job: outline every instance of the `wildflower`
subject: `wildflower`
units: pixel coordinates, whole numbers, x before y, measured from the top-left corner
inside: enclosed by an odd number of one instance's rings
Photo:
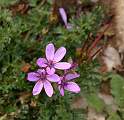
[[[67,74],[66,74],[62,77],[61,77],[59,82],[58,83],[58,88],[59,90],[61,95],[64,96],[64,90],[71,91],[69,92],[79,93],[80,91],[80,87],[74,82],[72,82],[72,80],[79,77],[80,75],[76,73],[74,74],[69,74],[71,73]]]
[[[69,29],[73,28],[72,27],[72,25],[67,22],[67,15],[64,9],[65,8],[59,8],[59,11],[62,19],[64,23],[66,28]]]
[[[60,81],[60,77],[56,74],[52,74],[52,75],[47,74],[47,72],[43,69],[39,69],[35,72],[32,72],[28,73],[28,77],[27,78],[29,81],[36,82],[36,83],[33,89],[33,95],[38,95],[41,91],[43,88],[44,87],[46,93],[50,98],[53,94],[53,88],[50,82],[56,82]]]
[[[53,44],[51,43],[47,45],[46,48],[46,59],[44,58],[39,58],[37,61],[37,65],[42,68],[42,67],[46,68],[47,73],[49,74],[53,74],[55,73],[55,69],[59,69],[63,70],[68,69],[71,67],[71,64],[66,62],[59,62],[62,60],[66,53],[66,49],[64,47],[60,47],[55,53],[55,48]]]

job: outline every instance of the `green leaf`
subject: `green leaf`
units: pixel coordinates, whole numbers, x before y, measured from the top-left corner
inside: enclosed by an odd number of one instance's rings
[[[96,109],[97,113],[98,112],[102,111],[104,107],[104,103],[103,100],[100,99],[97,95],[98,94],[90,94],[92,95],[88,95],[87,98],[88,105],[93,108]]]
[[[124,107],[124,78],[123,78],[120,76],[116,74],[114,75],[112,75],[111,86],[111,92],[115,98],[116,101],[119,106]]]
[[[122,120],[120,118],[116,113],[112,113],[107,120]]]
[[[38,0],[30,0],[29,2],[30,6],[34,7],[35,6],[36,6]]]
[[[15,3],[16,2],[18,1],[16,0],[0,0],[0,5],[11,5]]]

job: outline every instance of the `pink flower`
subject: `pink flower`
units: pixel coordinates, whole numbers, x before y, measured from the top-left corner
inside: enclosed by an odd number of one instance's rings
[[[41,91],[43,88],[44,87],[46,93],[50,98],[53,94],[53,88],[51,84],[51,82],[56,82],[60,81],[60,77],[56,74],[48,75],[46,71],[43,69],[39,69],[35,72],[32,72],[28,73],[27,81],[28,80],[33,82],[37,82],[36,83],[33,89],[33,95],[38,95]]]
[[[53,93],[53,88],[51,84],[51,82],[56,82],[61,95],[64,96],[64,90],[67,90],[76,93],[80,92],[80,88],[76,83],[71,81],[71,80],[76,78],[80,76],[80,75],[76,73],[74,74],[68,73],[71,71],[75,69],[77,65],[75,63],[71,62],[70,63],[66,62],[59,62],[62,60],[66,53],[66,51],[65,47],[61,47],[55,51],[55,48],[53,44],[51,43],[46,46],[46,58],[38,58],[37,61],[37,65],[41,68],[37,70],[38,71],[28,73],[27,80],[32,82],[36,82],[35,87],[34,85],[33,92],[32,90],[33,95],[37,95],[42,91],[43,87],[46,93],[49,97],[52,97]],[[55,69],[65,70],[64,71],[64,75],[61,77],[59,77],[56,73],[55,75],[56,70]]]
[[[65,47],[60,47],[55,53],[55,48],[53,44],[51,43],[47,45],[46,48],[46,58],[39,58],[37,61],[37,65],[42,68],[46,68],[47,73],[51,75],[55,73],[55,69],[59,69],[64,70],[69,69],[71,66],[71,64],[66,62],[59,62],[62,60],[66,53],[66,51]]]
[[[64,23],[66,28],[68,29],[72,29],[72,25],[67,22],[67,15],[64,9],[65,8],[59,8],[59,12]]]
[[[64,90],[71,91],[69,92],[79,93],[80,91],[80,87],[74,82],[72,82],[72,80],[79,77],[80,75],[76,73],[74,74],[69,74],[71,73],[67,74],[66,74],[62,77],[61,78],[61,79],[58,83],[58,88],[60,92],[61,95],[64,96]]]

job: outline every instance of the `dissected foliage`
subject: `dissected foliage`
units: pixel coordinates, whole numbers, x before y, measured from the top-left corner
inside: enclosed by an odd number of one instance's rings
[[[92,62],[87,62],[87,59],[83,59],[84,56],[80,56],[78,59],[83,60],[79,64],[77,70],[81,75],[76,82],[80,85],[81,89],[81,94],[77,95],[66,92],[64,97],[59,96],[58,90],[54,92],[58,93],[51,98],[48,98],[43,92],[38,96],[32,97],[31,92],[34,85],[26,80],[26,73],[34,70],[38,67],[35,64],[37,58],[43,56],[44,48],[49,42],[53,42],[57,47],[63,46],[67,47],[68,55],[65,59],[68,60],[72,57],[77,62],[77,55],[76,49],[81,48],[85,41],[89,40],[89,35],[95,36],[103,21],[105,19],[104,12],[101,6],[97,5],[93,7],[91,11],[85,12],[82,11],[80,17],[75,17],[75,14],[70,12],[69,24],[72,24],[73,28],[69,30],[65,29],[60,20],[52,21],[55,18],[50,14],[53,14],[51,10],[52,6],[51,0],[30,0],[26,2],[22,2],[20,6],[20,0],[1,0],[0,3],[0,83],[1,81],[0,90],[0,119],[4,118],[12,120],[30,120],[34,119],[41,120],[41,119],[46,120],[86,120],[86,110],[72,110],[71,107],[72,99],[77,96],[81,96],[86,95],[88,100],[90,105],[95,108],[99,111],[103,110],[104,104],[98,99],[96,94],[99,90],[100,85],[101,81],[101,76],[97,69],[99,65],[96,60]],[[124,105],[122,99],[121,101],[122,94],[117,94],[123,89],[122,86],[123,80],[120,80],[119,85],[115,76],[111,83],[112,85],[112,93],[115,97],[117,103],[120,107]],[[112,117],[117,115],[113,115],[109,119],[111,120]],[[93,96],[93,103],[91,97]],[[92,95],[88,97],[87,95]]]

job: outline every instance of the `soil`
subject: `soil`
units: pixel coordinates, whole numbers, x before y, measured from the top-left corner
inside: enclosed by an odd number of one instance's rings
[[[107,12],[106,14],[110,16],[114,16],[112,17],[111,26],[110,28],[113,32],[114,34],[115,35],[108,40],[109,42],[107,43],[107,47],[105,48],[106,50],[108,46],[110,46],[114,48],[116,50],[117,50],[118,53],[116,55],[119,54],[119,56],[121,60],[121,67],[119,69],[121,68],[121,70],[119,70],[119,73],[117,69],[117,73],[122,74],[120,75],[124,76],[124,10],[123,12],[124,8],[124,0],[117,0],[119,1],[113,0],[99,0],[99,3],[103,5],[107,8]],[[112,56],[110,52],[109,58],[110,57],[114,56],[115,54],[113,55]],[[117,64],[114,61],[112,62],[115,64]]]
[[[109,13],[107,14],[113,14],[114,16],[113,20],[112,21],[112,28],[114,29],[115,35],[114,40],[113,38],[111,43],[113,47],[117,48],[120,53],[124,53],[124,0],[116,0],[118,1],[114,0],[100,0],[102,3],[103,4],[106,6],[108,6],[109,10]]]

